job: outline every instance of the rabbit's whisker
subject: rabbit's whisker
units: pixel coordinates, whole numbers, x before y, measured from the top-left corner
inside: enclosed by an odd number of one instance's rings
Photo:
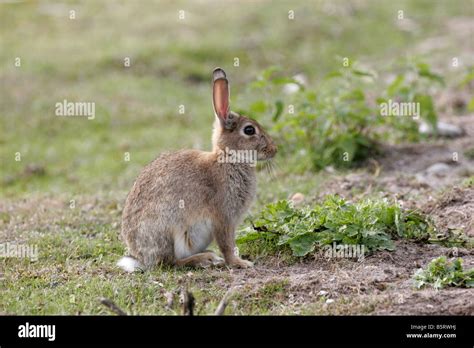
[[[274,179],[276,177],[275,172],[275,170],[274,165],[272,160],[269,160],[265,162],[265,168],[270,177],[270,178]]]

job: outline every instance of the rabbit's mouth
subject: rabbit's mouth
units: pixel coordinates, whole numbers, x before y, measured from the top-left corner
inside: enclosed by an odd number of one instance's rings
[[[268,146],[263,149],[263,150],[258,152],[257,160],[262,161],[270,160],[274,158],[277,152],[277,147],[273,145],[272,146]]]
[[[260,161],[265,161],[270,160],[275,156],[273,155],[266,154],[262,153],[259,153],[257,157],[257,160]]]

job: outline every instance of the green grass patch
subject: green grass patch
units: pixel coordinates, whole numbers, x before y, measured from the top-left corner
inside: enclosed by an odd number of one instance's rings
[[[474,188],[474,176],[471,176],[463,180],[462,185],[464,187],[470,188]]]
[[[441,256],[431,261],[425,269],[420,269],[416,271],[413,277],[416,288],[422,288],[426,286],[431,286],[436,289],[440,289],[446,287],[474,287],[474,268],[469,269],[467,270],[463,269],[462,262],[463,262],[462,258],[458,258],[452,261],[447,260],[446,256]]]
[[[255,313],[267,314],[271,314],[282,310],[282,305],[287,301],[289,287],[290,285],[288,279],[274,279],[264,284],[254,291],[250,286],[246,286],[231,298],[237,303],[235,314]]]
[[[357,76],[366,81],[370,76],[353,75],[353,85],[347,85],[346,75],[323,80],[327,73],[342,67],[345,74],[352,70],[334,57],[345,57],[381,71],[397,57],[412,49],[415,44],[444,33],[443,24],[455,17],[473,15],[466,2],[420,1],[382,2],[373,0],[355,4],[339,2],[330,8],[323,2],[291,1],[284,0],[268,6],[266,2],[245,6],[238,2],[228,4],[177,2],[159,2],[130,3],[112,7],[105,3],[71,1],[78,13],[76,20],[69,20],[67,11],[51,3],[18,2],[1,4],[2,46],[10,49],[0,51],[0,93],[0,160],[3,169],[0,174],[0,196],[18,197],[35,191],[50,192],[92,193],[102,190],[128,190],[140,169],[163,151],[184,148],[209,149],[213,117],[209,82],[211,69],[220,65],[227,71],[232,83],[232,108],[247,110],[259,118],[267,117],[262,124],[268,129],[273,125],[272,117],[278,114],[273,134],[278,139],[280,154],[291,154],[284,158],[294,174],[300,167],[319,167],[335,162],[347,167],[367,155],[367,132],[356,133],[357,125],[367,116],[367,124],[376,126],[367,110],[366,100],[378,85],[369,82],[358,85]],[[281,88],[288,80],[281,79],[273,92],[268,89],[278,76],[269,73],[267,86],[245,92],[250,81],[271,65],[286,67],[280,74],[288,77],[300,72],[308,78],[308,88],[295,96],[295,102],[281,94]],[[65,99],[72,101],[91,101],[96,103],[96,119],[55,117],[54,105]],[[402,7],[419,26],[419,31],[410,33],[398,28],[396,14]],[[390,89],[395,94],[402,95],[407,85],[410,92],[418,90],[411,85],[405,70],[394,68],[394,76],[403,75]],[[453,39],[440,53],[443,63],[459,45]],[[43,168],[42,175],[27,170],[33,165]],[[187,12],[186,20],[177,20],[180,8]],[[288,9],[295,10],[296,20],[288,20]],[[424,57],[435,67],[438,56]],[[131,67],[124,67],[124,57],[131,57]],[[295,105],[295,114],[288,114],[288,104]],[[178,114],[179,105],[185,105],[186,114]],[[124,161],[124,152],[130,152],[131,161]],[[458,74],[449,70],[447,82]],[[14,66],[16,57],[21,58],[21,67]],[[234,58],[240,58],[240,67],[234,66]],[[369,33],[371,40],[359,40]],[[174,32],[173,36],[165,36],[162,32]],[[276,191],[276,180],[269,191]],[[16,160],[16,153],[21,153],[21,161]]]
[[[468,158],[472,160],[474,160],[474,147],[472,147],[464,151],[464,155]]]

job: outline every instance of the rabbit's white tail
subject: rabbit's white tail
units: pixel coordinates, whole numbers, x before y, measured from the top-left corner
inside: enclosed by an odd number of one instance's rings
[[[125,271],[131,273],[140,270],[144,269],[143,268],[140,262],[134,258],[129,256],[125,256],[120,259],[117,263],[117,265]]]

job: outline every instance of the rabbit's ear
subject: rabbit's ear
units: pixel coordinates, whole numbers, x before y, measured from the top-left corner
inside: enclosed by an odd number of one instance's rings
[[[233,122],[227,122],[230,121],[228,117],[230,113],[229,101],[230,93],[229,88],[229,84],[224,71],[220,68],[216,68],[213,72],[213,104],[215,113],[224,128],[229,128]]]

